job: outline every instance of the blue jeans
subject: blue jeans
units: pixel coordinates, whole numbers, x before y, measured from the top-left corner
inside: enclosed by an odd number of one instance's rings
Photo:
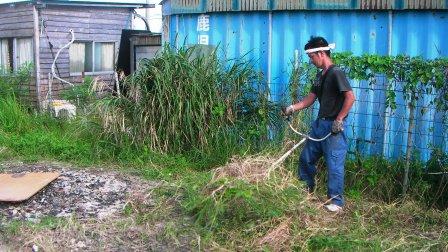
[[[343,193],[344,187],[344,165],[348,146],[346,136],[344,132],[341,132],[337,134],[333,134],[325,140],[320,142],[313,141],[308,139],[301,154],[299,162],[299,175],[300,179],[306,182],[309,190],[314,190],[315,184],[316,167],[315,165],[320,157],[324,156],[328,171],[328,182],[327,195],[329,199],[332,199],[332,203],[340,206],[344,205]],[[314,138],[323,138],[330,132],[333,122],[332,120],[318,119],[312,123],[310,136]]]

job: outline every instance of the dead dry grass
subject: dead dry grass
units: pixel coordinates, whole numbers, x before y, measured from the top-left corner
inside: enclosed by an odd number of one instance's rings
[[[272,228],[268,231],[266,235],[265,235],[256,241],[256,246],[261,247],[267,245],[272,248],[276,251],[281,251],[283,248],[288,247],[290,240],[291,232],[290,228],[292,220],[291,216],[282,221],[276,226]]]
[[[146,248],[151,244],[157,246],[156,238],[156,234],[160,233],[164,225],[156,225],[152,226],[144,225],[138,225],[133,218],[114,218],[106,220],[88,220],[84,222],[80,222],[69,218],[55,228],[37,228],[30,226],[23,226],[17,231],[21,234],[9,238],[8,246],[15,250],[25,250],[36,246],[46,251],[94,251],[99,249],[103,249],[109,251],[116,251],[125,249],[136,250],[142,250]]]
[[[196,239],[193,233],[187,232],[181,229],[191,225],[192,221],[188,218],[178,215],[176,206],[166,205],[168,201],[161,202],[157,205],[145,205],[147,194],[141,194],[128,202],[128,214],[117,215],[106,219],[89,219],[81,220],[73,218],[65,219],[55,219],[54,225],[23,224],[16,228],[13,233],[0,236],[0,241],[3,240],[7,251],[29,251],[33,246],[45,251],[128,251],[175,251],[190,248],[190,239]],[[179,228],[173,229],[172,223],[177,223]]]
[[[253,240],[251,246],[258,250],[262,250],[267,247],[275,251],[288,251],[292,244],[302,244],[298,247],[306,247],[306,243],[309,238],[318,233],[337,229],[332,227],[337,223],[344,219],[345,213],[335,214],[329,213],[324,210],[325,198],[310,194],[304,189],[300,189],[304,197],[297,208],[297,210],[292,216],[285,216],[260,224],[253,228],[253,233],[257,235],[257,239]],[[214,170],[213,178],[205,188],[212,189],[205,192],[209,195],[213,196],[223,190],[228,184],[225,183],[217,188],[211,186],[215,180],[230,178],[239,179],[254,184],[267,186],[271,188],[275,191],[292,185],[296,186],[297,178],[293,172],[287,170],[283,165],[279,165],[274,171],[270,173],[270,169],[277,158],[264,155],[255,155],[257,156],[239,157],[234,157],[225,165]],[[297,230],[301,230],[303,237],[295,237],[297,234]],[[240,234],[235,233],[228,236],[237,238]]]
[[[232,157],[226,165],[214,169],[212,182],[227,177],[239,179],[251,183],[268,183],[275,181],[277,185],[283,185],[292,181],[296,176],[290,171],[286,170],[282,163],[278,164],[275,168],[273,165],[278,160],[279,156],[273,156],[270,154],[258,154],[260,155],[244,156],[246,157],[236,156]],[[280,152],[281,154],[288,149],[286,148]],[[293,145],[290,142],[288,146]]]
[[[235,156],[224,166],[215,169],[214,173],[213,180],[217,180],[226,177],[231,177],[244,180],[250,183],[256,183],[264,181],[268,179],[268,169],[273,162],[275,162],[275,159],[264,156],[256,156],[244,157]]]
[[[370,217],[363,217],[365,210],[368,214],[379,210],[382,216],[387,215],[382,207],[378,209],[363,209],[369,204],[361,204],[348,200],[342,212],[338,213],[331,213],[325,210],[324,205],[328,202],[323,191],[313,194],[308,194],[306,190],[302,190],[304,197],[296,211],[287,216],[283,216],[258,225],[250,230],[242,231],[251,233],[257,238],[250,241],[252,249],[261,250],[268,248],[274,251],[289,251],[293,247],[305,249],[309,248],[309,241],[324,234],[328,234],[330,238],[348,247],[353,246],[362,246],[364,237],[358,233],[367,232],[378,221]],[[276,158],[259,155],[246,157],[233,157],[229,163],[216,169],[212,180],[208,185],[212,184],[216,180],[229,178],[240,179],[253,184],[268,186],[275,190],[298,181],[296,175],[282,166],[277,167],[273,173],[269,174],[269,168]],[[224,183],[219,187],[205,186],[211,190],[205,192],[209,195],[217,194],[231,184]],[[245,240],[241,236],[242,229],[235,231],[230,231],[227,235],[235,240]],[[409,213],[404,212],[397,216],[401,221],[411,224]],[[335,238],[341,233],[345,233],[356,238],[354,242],[343,240],[346,238]],[[364,243],[372,247],[383,234],[378,234],[371,243],[369,239]],[[402,244],[396,244],[394,240],[385,239],[391,246],[406,247]],[[396,239],[408,240],[403,233],[397,231]],[[228,246],[237,248],[240,246],[232,242]],[[409,229],[400,229],[409,231]]]

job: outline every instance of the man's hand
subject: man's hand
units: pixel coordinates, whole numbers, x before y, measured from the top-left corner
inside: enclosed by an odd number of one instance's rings
[[[343,121],[341,120],[334,120],[332,126],[332,133],[336,134],[344,130],[343,127]]]
[[[281,110],[281,114],[284,116],[289,116],[293,114],[294,110],[294,109],[293,105],[291,105],[287,107],[282,107]]]

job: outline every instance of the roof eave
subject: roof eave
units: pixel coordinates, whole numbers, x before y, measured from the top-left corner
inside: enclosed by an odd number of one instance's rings
[[[155,8],[155,4],[138,4],[118,3],[112,3],[86,2],[61,2],[51,1],[33,0],[35,1],[30,1],[28,2],[33,2],[37,4],[45,5],[60,6],[82,6],[95,7],[99,7],[130,8]]]

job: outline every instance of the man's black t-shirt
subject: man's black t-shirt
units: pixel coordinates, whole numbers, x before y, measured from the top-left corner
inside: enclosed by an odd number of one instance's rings
[[[343,92],[350,91],[352,90],[350,85],[343,71],[339,67],[332,65],[326,72],[323,76],[321,71],[317,75],[316,81],[313,85],[311,92],[317,95],[320,105],[318,116],[320,118],[326,118],[335,119],[339,113],[342,108],[344,101],[344,96]]]

